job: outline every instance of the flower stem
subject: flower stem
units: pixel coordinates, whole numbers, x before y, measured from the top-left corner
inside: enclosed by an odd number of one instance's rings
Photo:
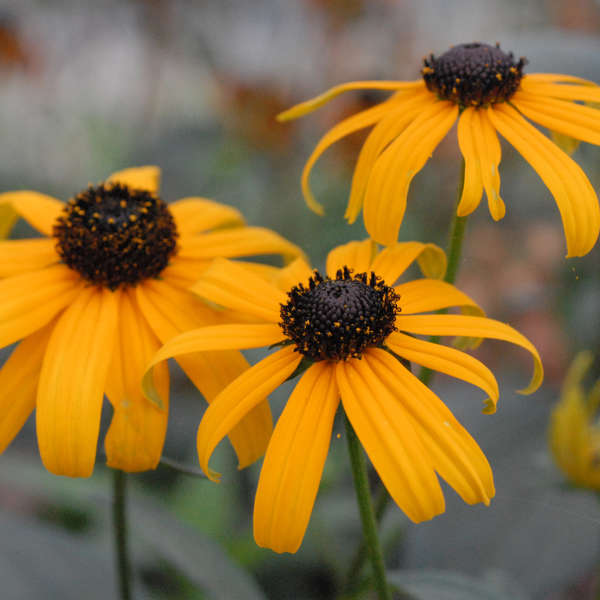
[[[131,600],[131,573],[128,553],[126,511],[126,475],[122,470],[113,469],[113,528],[115,544],[116,558],[116,563],[119,581],[120,596],[121,600]]]
[[[392,600],[391,591],[387,584],[382,551],[378,536],[375,515],[371,499],[367,475],[365,456],[362,447],[350,422],[345,415],[345,421],[349,452],[357,498],[368,555],[372,566],[375,586],[379,600]]]

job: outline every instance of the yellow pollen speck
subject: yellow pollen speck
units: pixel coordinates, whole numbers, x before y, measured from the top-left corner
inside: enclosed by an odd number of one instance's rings
[[[426,66],[426,67],[423,68],[421,72],[425,75],[426,74],[430,74],[434,72],[434,69]]]
[[[461,82],[461,78],[456,78],[455,81],[455,83],[459,84]]]
[[[113,217],[109,217],[107,220],[107,221],[109,224],[113,224],[115,223],[115,219]]]
[[[509,71],[513,74],[516,74],[517,73],[517,69],[514,67],[510,67]]]
[[[119,202],[121,208],[126,208],[127,204],[128,203],[124,200],[121,200],[120,203]]]
[[[336,321],[336,322],[333,323],[334,327],[339,328],[341,325],[341,323]]]
[[[310,320],[308,319],[306,320],[305,320],[304,324],[307,325],[311,324],[310,323]]]
[[[496,73],[496,75],[495,76],[498,81],[502,81],[502,75],[500,73]]]
[[[132,213],[129,217],[129,220],[133,222],[135,222],[137,220],[137,216],[133,214]]]

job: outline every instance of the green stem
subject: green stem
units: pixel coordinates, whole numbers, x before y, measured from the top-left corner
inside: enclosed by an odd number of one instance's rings
[[[131,600],[131,574],[128,550],[126,511],[126,475],[122,470],[113,469],[113,528],[115,544],[116,559],[116,563],[119,581],[120,596],[121,600]]]
[[[371,499],[367,475],[366,462],[362,447],[350,422],[345,415],[345,421],[349,452],[357,498],[361,518],[366,549],[372,566],[375,586],[379,600],[392,600],[391,591],[387,584],[382,551],[377,532],[377,525]]]

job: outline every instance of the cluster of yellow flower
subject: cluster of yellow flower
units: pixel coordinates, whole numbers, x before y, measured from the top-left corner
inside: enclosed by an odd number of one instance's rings
[[[534,375],[524,394],[539,387],[543,374],[539,353],[525,337],[506,324],[487,318],[477,303],[445,279],[446,254],[433,244],[397,240],[410,182],[458,118],[458,141],[465,163],[464,184],[457,215],[466,216],[477,207],[485,190],[492,218],[501,219],[506,211],[500,193],[498,132],[510,142],[534,168],[555,197],[564,225],[568,256],[582,256],[594,246],[600,227],[600,213],[595,192],[579,166],[526,119],[578,140],[600,144],[600,110],[579,102],[600,102],[600,87],[567,75],[523,74],[524,61],[487,44],[464,44],[424,61],[421,80],[410,82],[358,82],[337,87],[280,115],[282,120],[300,117],[348,90],[367,88],[393,91],[391,98],[341,122],[325,135],[306,164],[301,182],[308,205],[321,212],[309,189],[308,174],[319,155],[334,142],[358,129],[374,126],[358,157],[346,218],[353,223],[362,209],[369,240],[350,242],[329,252],[325,274],[311,269],[301,249],[268,229],[247,226],[237,210],[203,198],[186,198],[167,205],[159,196],[159,170],[153,166],[127,169],[63,202],[29,190],[0,194],[0,207],[8,205],[7,220],[16,212],[46,238],[0,241],[0,348],[19,342],[0,372],[0,451],[6,448],[35,408],[39,453],[48,471],[83,478],[93,473],[104,393],[115,411],[104,443],[109,466],[126,471],[154,469],[160,459],[168,420],[169,378],[166,360],[174,357],[210,404],[198,428],[197,447],[201,467],[215,481],[208,462],[217,444],[227,435],[243,468],[265,455],[256,496],[253,528],[258,545],[294,553],[301,544],[313,507],[329,445],[335,414],[340,404],[392,498],[410,519],[419,523],[445,510],[439,475],[468,503],[489,503],[494,494],[492,471],[478,445],[442,401],[409,370],[412,362],[480,386],[487,396],[483,412],[494,413],[499,394],[496,378],[483,363],[463,352],[416,336],[459,336],[466,347],[488,337],[524,347],[534,358]],[[274,431],[267,396],[283,382],[301,374]],[[274,351],[251,367],[239,350],[269,346]],[[279,269],[249,261],[249,256],[281,254],[287,265]],[[424,278],[401,283],[397,281],[416,260]]]

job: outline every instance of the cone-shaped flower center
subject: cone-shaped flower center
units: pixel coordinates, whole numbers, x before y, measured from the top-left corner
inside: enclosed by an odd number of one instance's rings
[[[57,241],[56,250],[65,264],[80,273],[83,278],[92,283],[114,289],[122,285],[134,285],[146,278],[155,277],[163,270],[176,249],[177,230],[174,220],[166,204],[159,198],[146,191],[132,189],[122,184],[102,184],[96,187],[90,187],[69,201],[54,227],[54,236]]]
[[[480,43],[470,43],[455,46],[437,58],[432,54],[423,60],[424,64],[421,72],[428,89],[442,99],[452,101],[463,107],[488,105],[508,100],[518,88],[523,75],[522,70],[527,63],[526,59],[522,57],[516,63],[512,52],[507,54],[500,49],[499,45],[493,46]]]
[[[308,287],[299,284],[288,291],[289,301],[281,307],[281,326],[285,335],[295,343],[297,351],[314,361],[327,360],[339,361],[349,358],[360,358],[362,352],[368,347],[381,345],[387,336],[395,330],[395,317],[398,311],[397,302],[400,296],[372,272],[353,275],[348,267],[337,271],[335,279],[323,278],[317,270],[310,279]]]

